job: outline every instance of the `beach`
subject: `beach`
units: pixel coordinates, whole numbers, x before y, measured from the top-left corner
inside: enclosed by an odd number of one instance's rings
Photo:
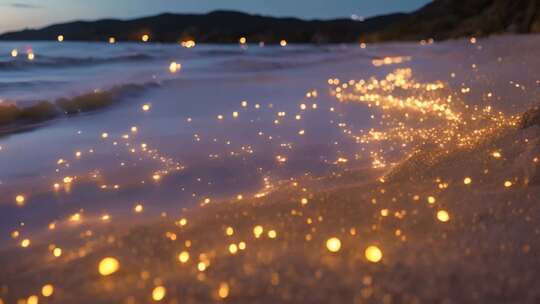
[[[481,39],[462,39],[442,42],[329,45],[245,46],[198,45],[190,49],[172,45],[73,43],[0,43],[0,51],[6,54],[16,48],[22,57],[0,61],[1,105],[11,104],[22,110],[44,101],[53,106],[55,116],[33,120],[24,117],[1,127],[0,148],[0,303],[26,303],[34,296],[42,303],[146,303],[154,301],[169,303],[431,303],[537,303],[540,298],[537,279],[540,187],[540,126],[534,109],[524,124],[523,113],[538,106],[540,90],[540,60],[534,56],[540,36],[507,35]],[[31,47],[36,59],[24,58]]]

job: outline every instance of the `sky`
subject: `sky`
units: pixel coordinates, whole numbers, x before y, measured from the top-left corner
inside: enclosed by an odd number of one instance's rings
[[[55,23],[77,20],[92,20],[111,17],[124,19],[157,14],[165,12],[188,13],[205,13],[213,10],[222,9],[236,10],[253,13],[276,16],[290,16],[308,19],[328,19],[356,15],[366,17],[396,12],[408,12],[419,8],[431,0],[0,0],[0,32],[30,28],[37,28]]]

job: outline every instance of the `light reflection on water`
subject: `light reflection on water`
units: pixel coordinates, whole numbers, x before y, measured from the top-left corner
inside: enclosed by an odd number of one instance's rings
[[[163,211],[178,212],[181,208],[195,205],[208,196],[215,200],[243,193],[255,193],[264,186],[264,177],[274,182],[307,174],[318,176],[341,168],[333,163],[340,155],[353,159],[358,148],[336,125],[344,120],[358,128],[370,126],[369,112],[360,107],[337,104],[328,93],[327,77],[338,63],[344,77],[358,77],[358,67],[374,71],[369,56],[355,49],[325,48],[299,46],[285,51],[273,48],[241,50],[233,47],[203,46],[188,51],[174,46],[156,45],[143,48],[133,45],[64,44],[60,47],[46,43],[39,43],[32,46],[37,58],[35,67],[25,62],[0,72],[0,81],[7,86],[3,98],[20,102],[48,97],[69,96],[97,88],[106,88],[119,83],[158,81],[161,86],[148,88],[141,94],[122,99],[108,109],[65,119],[59,119],[33,131],[2,137],[0,143],[3,148],[0,155],[1,207],[1,240],[7,239],[11,230],[24,221],[26,231],[43,229],[49,223],[83,210],[86,217],[109,213],[125,213],[136,201],[144,202],[148,214],[158,215]],[[15,207],[12,198],[18,193],[24,193],[28,198],[25,207]],[[182,72],[172,75],[169,71],[169,62],[174,59],[182,64]],[[354,68],[341,61],[349,56],[360,58]],[[62,180],[67,176],[76,178],[65,192]],[[31,90],[22,85],[11,85],[14,78],[31,83]],[[306,91],[319,91],[318,98],[306,98]],[[19,46],[0,44],[0,52]],[[150,111],[141,111],[142,104],[151,104]],[[157,173],[164,176],[157,181],[151,178]],[[52,81],[62,82],[61,86],[51,85]],[[147,151],[141,150],[141,144],[147,144]],[[304,110],[299,106],[303,103],[309,106]],[[247,107],[242,107],[241,101],[247,101]],[[58,190],[53,187],[55,183],[61,184]],[[287,161],[282,163],[276,159],[281,157]],[[109,138],[100,138],[105,131]],[[331,113],[331,106],[339,110]],[[130,132],[134,125],[138,132]],[[236,60],[239,66],[231,68]]]

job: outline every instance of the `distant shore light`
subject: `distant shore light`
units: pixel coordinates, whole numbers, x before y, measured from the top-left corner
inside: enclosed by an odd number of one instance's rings
[[[173,62],[170,63],[169,67],[169,71],[172,73],[177,73],[181,68],[181,64],[173,61]]]
[[[180,43],[182,47],[187,48],[192,48],[196,46],[196,42],[193,40],[185,40]]]
[[[63,42],[64,40],[64,36],[62,35],[58,35],[57,38],[58,43],[59,42]]]
[[[148,42],[150,38],[148,34],[143,34],[141,38],[142,42]]]
[[[280,42],[280,46],[282,47],[286,47],[288,44],[289,43],[285,40],[281,40]]]
[[[109,44],[115,44],[116,42],[116,38],[114,37],[109,37],[108,40]]]

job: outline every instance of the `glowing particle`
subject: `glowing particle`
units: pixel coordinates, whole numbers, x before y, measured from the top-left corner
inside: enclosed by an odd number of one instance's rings
[[[30,242],[31,243],[29,239],[23,239],[20,244],[22,248],[26,248],[30,246]]]
[[[229,293],[229,286],[226,282],[222,282],[219,287],[218,292],[218,296],[222,299],[224,299],[228,297]]]
[[[308,199],[306,198],[302,198],[301,201],[302,206],[303,205],[307,205],[308,203]]]
[[[365,256],[368,261],[375,263],[380,262],[383,256],[383,255],[382,251],[376,246],[369,246],[365,251]]]
[[[262,234],[264,231],[263,227],[259,225],[258,225],[253,228],[253,233],[256,238],[259,238]]]
[[[27,298],[26,304],[37,304],[39,303],[39,299],[38,296],[34,295],[32,295]]]
[[[492,153],[492,156],[495,158],[501,158],[502,156],[501,152],[497,151],[496,151]]]
[[[56,257],[60,257],[62,254],[62,249],[58,247],[56,247],[55,249],[54,247],[53,254]]]
[[[241,106],[245,108],[246,107],[248,106],[248,102],[246,101],[242,101],[241,104]]]
[[[81,220],[81,216],[80,213],[76,213],[72,215],[71,215],[69,219],[69,221],[73,222],[77,222]]]
[[[181,64],[176,62],[171,62],[169,66],[169,71],[172,73],[176,73],[181,70]]]
[[[470,177],[466,177],[463,182],[464,182],[465,185],[468,185],[472,183],[472,179]]]
[[[14,239],[18,238],[20,235],[19,231],[16,230],[11,233],[11,237]]]
[[[234,233],[234,229],[231,227],[227,227],[226,230],[226,235],[228,236],[232,236]]]
[[[161,178],[162,177],[158,174],[154,174],[152,177],[153,180],[155,181],[159,181]]]
[[[272,239],[276,238],[277,236],[277,232],[275,230],[272,230],[268,231],[268,237]]]
[[[19,206],[23,206],[25,202],[25,200],[26,200],[24,195],[20,194],[15,197],[16,204]]]
[[[235,254],[236,254],[238,250],[238,246],[235,244],[230,244],[228,247],[229,252],[234,255]]]
[[[187,225],[187,219],[183,218],[179,220],[179,222],[180,226],[184,226]]]
[[[110,257],[106,257],[100,261],[98,268],[99,273],[103,276],[108,276],[113,274],[118,271],[118,270],[120,266],[119,262],[116,258]]]
[[[326,241],[326,246],[329,251],[335,253],[339,251],[341,247],[341,242],[338,238],[334,237],[332,237]]]
[[[241,250],[245,250],[246,248],[246,243],[242,241],[242,243],[241,241],[238,245],[238,248]]]
[[[183,251],[178,255],[178,259],[181,263],[185,263],[189,261],[190,257],[190,256],[189,252],[185,251]]]
[[[430,195],[427,199],[428,203],[430,204],[434,204],[436,201],[435,197],[431,196]]]
[[[101,138],[105,139],[109,137],[109,134],[105,132],[101,134]]]
[[[152,299],[155,301],[160,301],[164,299],[166,295],[166,291],[165,287],[161,286],[158,286],[154,288],[152,292]]]
[[[447,211],[443,210],[439,210],[437,213],[437,219],[442,222],[448,222],[450,219],[449,213]]]
[[[198,263],[197,266],[198,270],[201,272],[205,271],[207,267],[207,265],[203,262],[202,261]]]
[[[44,297],[49,297],[53,295],[54,291],[54,286],[51,284],[47,284],[42,287],[41,292]]]
[[[508,180],[504,182],[504,187],[508,188],[512,187],[513,183],[510,181]]]
[[[233,117],[236,118],[240,115],[239,114],[237,111],[234,111],[232,114]]]
[[[144,208],[142,204],[138,204],[134,207],[134,211],[137,213],[141,213],[142,212]]]

